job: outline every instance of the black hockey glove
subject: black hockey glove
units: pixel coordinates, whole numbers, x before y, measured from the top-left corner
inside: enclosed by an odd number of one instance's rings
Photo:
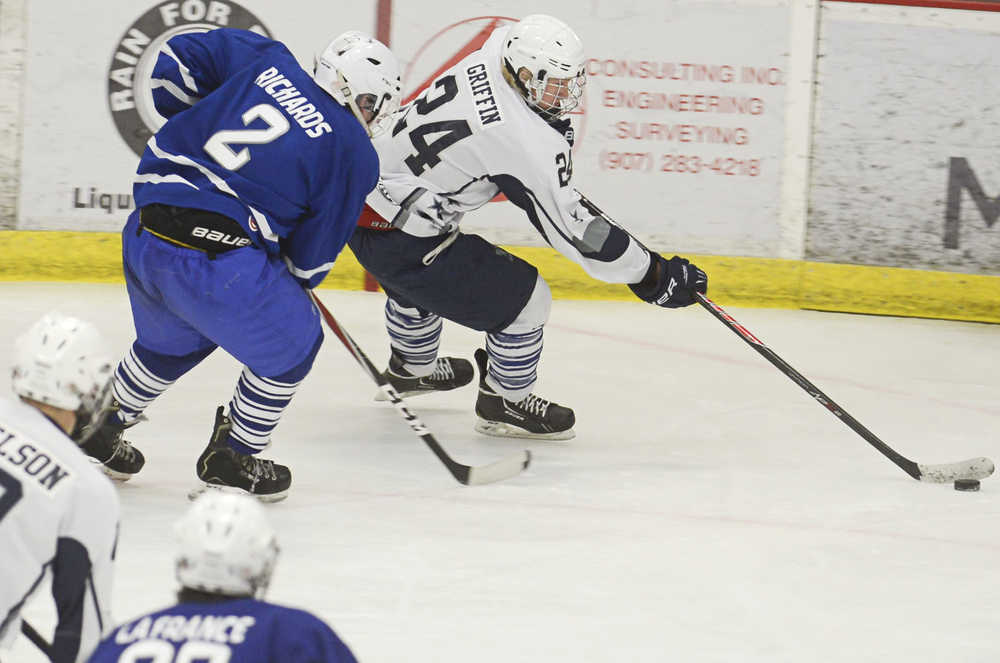
[[[695,303],[694,292],[707,293],[707,275],[686,259],[675,256],[668,260],[656,253],[651,253],[650,267],[642,281],[628,285],[635,295],[646,302],[669,308],[679,308]]]

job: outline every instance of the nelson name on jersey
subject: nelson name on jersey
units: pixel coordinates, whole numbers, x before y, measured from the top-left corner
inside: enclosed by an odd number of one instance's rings
[[[254,82],[279,103],[289,116],[294,119],[310,138],[316,138],[325,133],[332,132],[332,128],[325,120],[324,116],[317,109],[277,68],[272,66],[260,73]]]
[[[470,66],[465,70],[475,103],[475,107],[481,128],[490,124],[497,123],[503,124],[503,119],[494,97],[486,66],[482,62]]]
[[[0,426],[0,460],[6,461],[1,466],[9,468],[16,468],[19,472],[32,478],[42,487],[49,491],[53,491],[62,480],[71,475],[70,471],[52,459],[50,455],[33,444],[20,439],[15,433]]]

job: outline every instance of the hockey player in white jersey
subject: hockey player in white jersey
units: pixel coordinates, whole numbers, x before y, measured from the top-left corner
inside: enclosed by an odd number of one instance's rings
[[[106,413],[114,365],[96,329],[84,321],[50,312],[17,340],[11,382],[18,401],[0,399],[0,660],[7,662],[4,652],[22,630],[32,632],[31,626],[22,625],[21,610],[30,596],[41,585],[46,573],[51,573],[51,591],[58,621],[52,643],[40,644],[53,663],[84,662],[110,624],[109,612],[113,559],[120,511],[117,493],[110,481],[76,445],[84,443]]]
[[[403,395],[452,389],[472,381],[472,366],[465,360],[438,356],[442,317],[486,333],[486,349],[475,353],[480,372],[476,430],[489,435],[563,439],[573,438],[574,412],[533,394],[551,298],[549,288],[533,266],[476,236],[459,232],[461,217],[502,193],[526,214],[530,222],[550,245],[600,281],[627,284],[639,299],[670,308],[694,304],[693,292],[706,292],[707,276],[687,260],[676,256],[667,259],[648,249],[583,199],[572,186],[572,129],[567,115],[580,101],[585,83],[585,55],[579,38],[565,23],[547,15],[530,15],[513,26],[497,29],[482,47],[439,76],[422,95],[399,111],[392,131],[374,141],[380,162],[380,183],[370,195],[350,245],[362,265],[375,276],[388,295],[385,311],[392,352],[385,376]]]

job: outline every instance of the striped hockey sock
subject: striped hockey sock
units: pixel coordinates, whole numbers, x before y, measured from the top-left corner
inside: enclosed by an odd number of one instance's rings
[[[243,446],[246,453],[257,453],[267,448],[270,444],[270,436],[302,381],[286,382],[258,376],[248,368],[244,368],[229,407],[229,413],[232,423],[230,439]]]
[[[518,402],[530,394],[537,379],[537,367],[543,347],[543,328],[522,334],[498,333],[487,334],[487,351],[490,357],[488,383],[508,401]]]
[[[127,425],[135,422],[152,401],[174,383],[177,376],[168,377],[162,374],[167,372],[159,365],[159,372],[152,367],[157,362],[135,343],[116,369],[112,390],[113,396],[120,406],[118,416],[122,423]],[[147,362],[141,359],[140,355],[146,355]]]
[[[437,314],[423,313],[415,308],[402,307],[389,297],[385,307],[386,328],[390,338],[390,344],[393,351],[404,363],[404,367],[414,376],[427,376],[433,372],[439,348],[442,328],[442,319]]]

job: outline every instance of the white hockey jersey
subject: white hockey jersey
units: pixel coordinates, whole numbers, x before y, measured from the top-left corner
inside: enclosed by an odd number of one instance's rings
[[[113,555],[117,537],[120,508],[118,494],[110,480],[95,467],[73,441],[37,409],[23,402],[0,399],[0,661],[3,648],[10,645],[21,629],[21,609],[49,571],[52,575],[52,594],[59,620],[52,646],[52,660],[56,663],[73,663],[85,661],[104,633],[111,628],[110,611]]]
[[[497,29],[480,50],[476,50],[437,78],[421,96],[399,110],[393,128],[373,141],[380,160],[380,181],[367,199],[367,205],[394,226],[411,235],[426,237],[450,233],[457,228],[464,213],[481,207],[501,192],[525,212],[533,225],[551,246],[584,268],[594,278],[611,283],[636,283],[645,275],[650,263],[648,251],[625,231],[588,210],[571,184],[572,154],[568,141],[535,113],[504,80],[501,71],[501,48],[509,27]]]

